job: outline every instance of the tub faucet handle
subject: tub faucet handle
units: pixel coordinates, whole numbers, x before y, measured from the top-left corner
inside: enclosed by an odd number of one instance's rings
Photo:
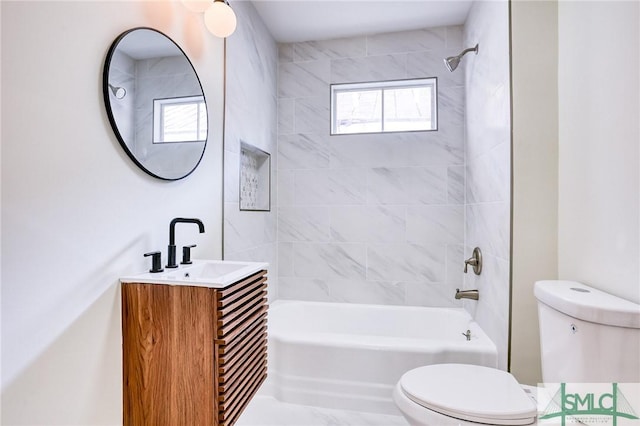
[[[463,272],[467,274],[468,265],[471,265],[475,274],[480,275],[482,268],[482,254],[479,247],[475,247],[472,253],[472,257],[464,261],[464,268]]]
[[[467,341],[470,341],[471,339],[471,331],[469,329],[465,332],[467,333],[460,333],[464,336],[465,336]]]

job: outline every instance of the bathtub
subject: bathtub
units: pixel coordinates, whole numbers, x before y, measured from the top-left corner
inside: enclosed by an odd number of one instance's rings
[[[420,366],[438,363],[468,363],[497,368],[497,351],[494,344],[463,308],[428,308],[278,300],[270,305],[268,322],[269,362],[268,377],[264,392],[284,402],[386,414],[398,414],[391,397],[394,386],[404,372]],[[470,341],[463,334],[468,330],[472,331]]]

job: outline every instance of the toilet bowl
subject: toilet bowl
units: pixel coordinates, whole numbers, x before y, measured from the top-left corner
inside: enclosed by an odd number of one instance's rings
[[[536,423],[537,406],[511,374],[497,369],[475,365],[459,364],[435,364],[414,369],[404,374],[396,385],[393,394],[394,401],[409,423],[414,426],[431,425],[527,425]]]
[[[568,281],[540,281],[535,283],[534,292],[538,302],[543,383],[561,383],[640,382],[640,318],[640,305],[603,292],[578,282]],[[435,364],[410,370],[401,377],[393,391],[394,403],[412,426],[443,425],[524,425],[537,424],[537,408],[535,388],[521,386],[509,372],[477,365],[455,364]]]

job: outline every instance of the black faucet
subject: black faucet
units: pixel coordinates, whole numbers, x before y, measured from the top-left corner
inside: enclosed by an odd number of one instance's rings
[[[177,268],[178,266],[176,259],[175,231],[175,225],[178,223],[193,223],[198,225],[200,234],[205,232],[203,223],[199,219],[191,218],[174,218],[170,223],[169,236],[168,255],[167,268]]]

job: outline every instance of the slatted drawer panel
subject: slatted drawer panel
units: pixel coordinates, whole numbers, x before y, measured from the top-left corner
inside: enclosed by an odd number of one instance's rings
[[[215,342],[218,365],[216,373],[217,383],[218,422],[220,426],[228,426],[233,425],[266,377],[267,365],[267,325],[266,318],[268,306],[267,301],[266,271],[261,271],[254,275],[217,292],[215,301],[217,309],[216,324],[217,334]]]

